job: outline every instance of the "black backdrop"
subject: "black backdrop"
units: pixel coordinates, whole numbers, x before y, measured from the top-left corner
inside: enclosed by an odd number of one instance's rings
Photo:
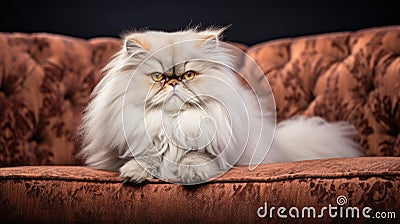
[[[291,0],[262,1],[246,0],[217,1],[203,0],[170,1],[166,0],[143,0],[137,1],[121,0],[107,1],[103,0],[93,1],[60,0],[48,1],[28,1],[9,0],[1,3],[0,16],[0,32],[50,32],[84,38],[103,36],[118,37],[121,31],[132,29],[157,29],[169,31],[183,29],[190,25],[200,25],[204,27],[211,25],[221,26],[232,25],[225,34],[225,40],[236,41],[251,45],[262,41],[285,37],[292,37],[329,32],[355,30],[370,27],[392,25],[400,25],[400,1],[369,0],[338,0],[334,1],[306,0],[301,1]]]

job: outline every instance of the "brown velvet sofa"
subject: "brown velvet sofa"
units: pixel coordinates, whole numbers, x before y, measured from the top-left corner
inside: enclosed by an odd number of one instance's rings
[[[296,115],[321,116],[330,121],[345,120],[354,124],[359,132],[356,139],[362,146],[367,157],[318,160],[261,165],[255,170],[249,172],[248,167],[234,168],[222,176],[203,185],[187,187],[155,180],[137,186],[122,184],[117,172],[94,170],[83,166],[75,157],[80,145],[76,132],[82,109],[87,104],[89,94],[100,78],[99,71],[113,53],[120,48],[121,40],[110,38],[97,38],[86,40],[51,34],[0,33],[0,223],[71,223],[190,222],[246,222],[308,222],[312,223],[341,222],[366,222],[377,221],[383,214],[387,218],[378,220],[396,222],[400,217],[400,157],[400,83],[400,26],[367,29],[354,32],[344,32],[270,41],[247,47],[240,45],[258,64],[269,80],[276,100],[278,121]],[[314,207],[319,216],[323,207],[337,206],[337,217],[331,217],[326,209],[321,218],[308,218],[307,209],[302,216],[303,207]],[[346,219],[345,208],[358,207],[360,218]],[[290,218],[288,210],[297,206],[300,218]],[[288,218],[279,218],[278,207],[285,207]],[[370,219],[363,217],[362,210],[370,206]],[[265,214],[266,201],[268,211],[265,217],[259,217]],[[292,214],[297,215],[294,208]]]

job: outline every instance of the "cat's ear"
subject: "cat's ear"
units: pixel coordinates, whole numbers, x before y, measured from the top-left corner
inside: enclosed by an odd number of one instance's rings
[[[221,37],[223,33],[228,27],[223,27],[225,28],[215,29],[211,29],[203,31],[199,33],[201,38],[199,45],[200,46],[207,44],[217,44]]]
[[[145,40],[144,39],[142,34],[132,34],[125,37],[124,44],[126,50],[129,55],[134,55],[142,52],[146,52],[149,51],[149,47]]]

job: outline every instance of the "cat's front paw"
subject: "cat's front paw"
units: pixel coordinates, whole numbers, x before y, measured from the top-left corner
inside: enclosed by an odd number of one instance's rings
[[[153,179],[153,176],[149,173],[143,169],[143,168],[136,160],[132,159],[123,165],[120,169],[120,177],[124,179],[124,182],[131,182],[137,184],[142,182],[146,180]]]
[[[181,184],[185,184],[192,185],[203,183],[214,177],[220,173],[219,167],[215,160],[214,161],[210,158],[202,156],[191,155],[186,157],[181,160],[176,173],[181,182]]]

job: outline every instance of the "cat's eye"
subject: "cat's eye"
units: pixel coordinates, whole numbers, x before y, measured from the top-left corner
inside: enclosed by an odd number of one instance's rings
[[[162,81],[164,79],[164,75],[163,74],[158,72],[155,72],[151,74],[151,79],[152,77],[153,81],[158,82]]]
[[[183,74],[183,78],[186,80],[191,80],[195,77],[196,73],[195,71],[188,71]]]

